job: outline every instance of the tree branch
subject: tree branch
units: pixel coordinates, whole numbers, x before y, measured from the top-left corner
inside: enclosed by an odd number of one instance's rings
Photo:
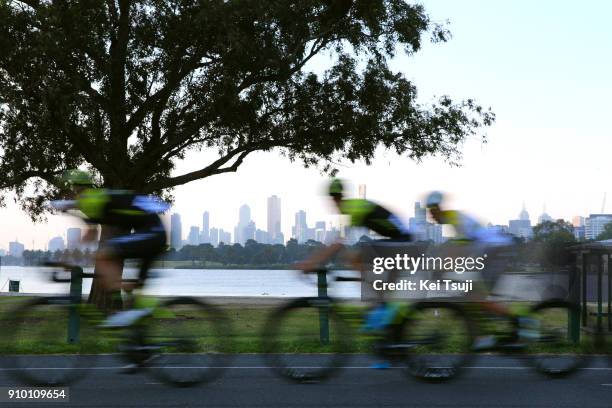
[[[230,172],[235,172],[242,163],[245,157],[252,152],[259,149],[253,147],[249,148],[243,147],[239,147],[229,151],[225,156],[223,156],[209,165],[199,170],[188,173],[178,176],[165,179],[147,186],[146,190],[149,192],[170,188],[210,176]],[[233,164],[227,167],[221,167],[226,164],[230,161],[230,160],[237,156],[238,156]]]

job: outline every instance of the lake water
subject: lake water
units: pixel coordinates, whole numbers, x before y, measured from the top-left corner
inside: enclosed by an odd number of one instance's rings
[[[149,280],[145,292],[152,295],[169,296],[225,296],[248,297],[283,297],[316,296],[317,289],[314,283],[316,279],[305,280],[301,278],[298,271],[286,270],[233,270],[211,269],[204,270],[194,269],[154,269],[156,277]],[[8,292],[8,280],[20,280],[20,292],[42,294],[62,294],[68,292],[68,284],[50,282],[50,269],[33,267],[2,266],[0,270],[0,292]],[[359,283],[352,282],[334,284],[329,291],[330,295],[347,298],[356,298],[360,296],[360,290]],[[90,290],[92,279],[83,279],[83,293],[87,294]],[[134,276],[136,270],[126,269],[124,277]],[[91,268],[87,268],[86,272],[91,272]]]

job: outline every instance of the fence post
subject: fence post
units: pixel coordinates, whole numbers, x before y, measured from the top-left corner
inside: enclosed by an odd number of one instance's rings
[[[321,344],[326,345],[329,343],[329,321],[328,310],[329,304],[322,302],[322,306],[319,309],[319,328],[320,340]],[[318,296],[319,298],[323,299],[327,298],[327,270],[317,270]]]
[[[578,252],[574,253],[575,258],[572,263],[572,267],[570,268],[569,283],[569,301],[574,305],[580,305],[580,270],[577,263],[582,259]],[[578,343],[580,339],[580,309],[571,308],[569,312],[568,321],[568,328],[569,340],[574,343]]]
[[[68,337],[67,339],[69,344],[77,344],[80,340],[80,316],[78,308],[80,307],[82,292],[82,268],[78,266],[74,266],[71,270],[70,293],[71,301],[70,303],[68,329]]]

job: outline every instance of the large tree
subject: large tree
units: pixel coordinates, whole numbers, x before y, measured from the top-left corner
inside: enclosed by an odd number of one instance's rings
[[[379,145],[415,160],[437,154],[454,164],[460,159],[460,144],[471,135],[483,136],[479,129],[495,120],[493,114],[471,100],[453,102],[447,95],[427,104],[418,101],[416,87],[400,73],[392,71],[387,64],[398,52],[415,53],[425,40],[446,41],[450,36],[445,27],[432,22],[422,6],[399,0],[63,0],[0,0],[0,201],[13,192],[24,209],[36,220],[44,216],[43,201],[63,194],[56,177],[67,168],[86,167],[97,173],[99,185],[168,195],[177,185],[219,174],[236,171],[250,152],[276,150],[291,159],[332,172],[335,159],[371,161]],[[218,153],[218,158],[182,175],[172,170],[189,151],[206,149]],[[311,70],[313,57],[329,54],[329,66],[317,74]]]

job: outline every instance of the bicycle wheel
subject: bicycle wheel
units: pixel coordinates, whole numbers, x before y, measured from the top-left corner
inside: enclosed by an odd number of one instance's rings
[[[350,347],[348,326],[342,321],[334,310],[333,301],[328,298],[302,298],[290,302],[272,313],[265,324],[262,336],[262,347],[267,365],[279,376],[297,382],[315,382],[325,380],[334,374],[347,360]]]
[[[184,297],[166,301],[156,308],[152,315],[133,328],[130,337],[130,344],[124,348],[129,359],[145,365],[153,376],[168,384],[184,387],[212,381],[219,377],[227,365],[231,336],[229,322],[219,309],[196,299]]]
[[[401,345],[406,351],[405,356],[408,373],[420,380],[435,382],[447,381],[457,376],[469,361],[471,357],[471,346],[474,338],[472,324],[461,307],[457,304],[442,302],[422,302],[414,305],[409,315],[404,321],[400,329]]]
[[[563,377],[573,373],[579,368],[586,364],[587,358],[583,353],[589,346],[590,338],[583,339],[582,344],[571,341],[570,334],[570,315],[579,316],[580,311],[578,306],[563,300],[550,300],[535,305],[530,312],[530,317],[534,323],[533,327],[521,330],[528,343],[527,351],[529,355],[528,360],[535,369],[544,374],[551,377]]]
[[[41,386],[66,385],[82,378],[95,361],[95,356],[100,350],[102,339],[98,340],[94,333],[95,329],[86,319],[80,317],[80,305],[72,303],[69,298],[37,298],[20,306],[5,318],[11,326],[10,343],[7,350],[11,355],[9,361],[9,372],[19,380],[31,385]]]

